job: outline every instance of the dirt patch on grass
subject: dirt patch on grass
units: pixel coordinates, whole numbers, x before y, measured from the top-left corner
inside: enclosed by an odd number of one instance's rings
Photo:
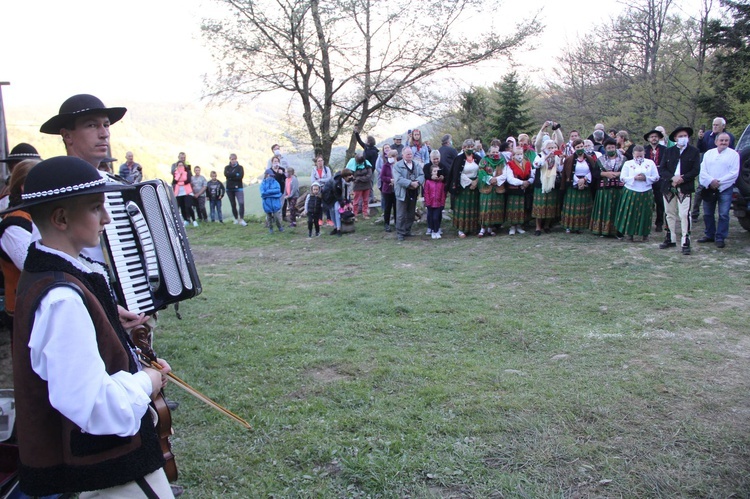
[[[305,375],[310,377],[314,380],[323,383],[331,383],[350,379],[353,377],[348,374],[339,372],[336,367],[319,367],[306,372]]]

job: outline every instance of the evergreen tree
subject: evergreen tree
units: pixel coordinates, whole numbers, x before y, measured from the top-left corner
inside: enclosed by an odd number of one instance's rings
[[[519,133],[528,133],[532,123],[528,105],[530,100],[526,86],[519,81],[518,75],[515,71],[506,75],[500,83],[496,83],[492,90],[492,104],[487,120],[487,127],[492,136],[503,140],[510,135],[516,137]]]

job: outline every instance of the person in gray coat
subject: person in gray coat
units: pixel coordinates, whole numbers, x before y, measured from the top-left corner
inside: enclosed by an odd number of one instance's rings
[[[411,236],[411,229],[415,217],[416,205],[420,187],[425,183],[424,174],[421,166],[417,166],[413,161],[413,153],[410,148],[404,148],[402,152],[403,156],[402,160],[398,161],[393,169],[394,190],[396,199],[397,213],[396,225],[398,241],[403,241],[405,237]]]

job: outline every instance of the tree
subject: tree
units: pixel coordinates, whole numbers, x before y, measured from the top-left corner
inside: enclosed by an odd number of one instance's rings
[[[395,114],[421,111],[434,102],[440,87],[433,82],[447,70],[471,67],[483,61],[500,57],[516,48],[539,28],[533,18],[512,31],[482,29],[493,20],[487,12],[500,12],[498,0],[422,0],[418,10],[424,17],[413,15],[403,9],[404,3],[397,0],[216,0],[228,8],[228,17],[224,19],[208,19],[203,22],[202,32],[218,63],[217,76],[209,80],[206,96],[226,100],[239,95],[253,97],[280,90],[288,93],[301,105],[303,121],[313,147],[328,161],[332,147],[340,135],[354,124],[363,129],[366,122],[386,119]],[[463,25],[482,35],[468,43],[463,37]],[[357,143],[351,138],[348,154],[352,154]]]
[[[488,118],[488,127],[491,134],[502,140],[509,136],[516,136],[520,133],[526,132],[532,123],[528,109],[529,100],[525,86],[519,81],[517,73],[513,71],[505,76],[501,82],[493,87],[493,112]]]
[[[711,81],[712,93],[704,95],[700,106],[712,116],[724,116],[731,123],[743,126],[750,121],[750,82],[747,75],[747,69],[750,64],[750,1],[725,1],[731,23],[726,23],[716,20],[709,23],[706,30],[707,45],[715,50],[709,58],[713,68]]]

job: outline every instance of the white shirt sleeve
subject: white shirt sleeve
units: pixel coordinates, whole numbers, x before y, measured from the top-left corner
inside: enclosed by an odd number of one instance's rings
[[[41,301],[36,311],[29,343],[32,369],[47,383],[50,402],[53,407],[88,433],[98,435],[133,436],[139,431],[141,418],[145,413],[150,402],[151,382],[148,374],[142,371],[135,374],[123,371],[108,375],[98,350],[94,326],[87,309],[79,294],[66,285],[52,289]]]
[[[32,237],[32,233],[15,224],[6,229],[0,241],[0,246],[11,259],[16,267],[20,270],[23,270],[23,267]]]

